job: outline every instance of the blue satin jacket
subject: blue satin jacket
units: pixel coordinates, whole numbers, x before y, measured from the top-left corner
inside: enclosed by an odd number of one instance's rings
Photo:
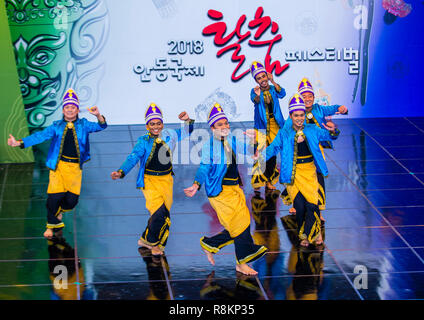
[[[295,137],[296,133],[293,128],[287,128],[285,129],[280,129],[276,137],[270,145],[262,151],[261,156],[266,160],[280,153],[281,157],[280,183],[285,183],[290,184],[294,182],[295,166],[297,159],[297,155],[295,152]],[[319,142],[333,140],[337,139],[339,133],[332,135],[328,130],[319,128],[313,124],[306,124],[303,130],[310,150],[314,158],[314,162],[317,169],[320,172],[326,177],[328,174],[328,170],[326,164],[319,146]]]
[[[256,95],[253,88],[250,95],[252,103],[254,101],[254,128],[259,129],[267,129],[267,120],[266,109],[262,90],[260,96],[260,103],[255,103],[254,99]],[[285,89],[281,87],[280,93],[278,92],[273,85],[270,85],[270,89],[269,91],[271,95],[273,102],[273,112],[275,120],[281,129],[283,128],[285,121],[280,108],[279,100],[285,97],[286,93]]]
[[[25,148],[38,144],[50,139],[52,140],[47,156],[46,165],[51,170],[55,171],[61,155],[65,136],[63,134],[68,121],[62,120],[55,121],[43,130],[35,133],[22,139]],[[79,118],[73,122],[78,143],[76,147],[80,158],[80,167],[82,168],[83,163],[90,160],[90,154],[89,133],[101,131],[107,127],[107,123],[91,122],[84,118]]]
[[[146,164],[150,156],[154,151],[153,146],[156,139],[149,134],[151,133],[147,133],[139,138],[135,146],[124,162],[119,169],[126,175],[130,172],[133,167],[140,161],[140,167],[136,183],[136,188],[144,188],[144,175]],[[177,142],[187,137],[192,133],[193,129],[193,121],[189,125],[185,125],[185,129],[170,130],[164,129],[161,134],[161,139],[166,143],[169,148],[171,152],[175,149]]]
[[[222,142],[216,138],[212,137],[209,141],[204,144],[202,148],[202,156],[200,166],[197,171],[195,177],[195,182],[200,186],[204,184],[206,193],[208,197],[214,197],[219,195],[222,190],[222,183],[228,167],[226,153]],[[233,136],[229,135],[226,140],[231,142],[231,147],[235,155],[239,154],[244,155],[253,153],[253,145],[247,144]]]
[[[311,112],[313,115],[320,128],[322,127],[322,123],[326,123],[325,117],[334,115],[337,112],[340,105],[335,105],[325,106],[317,104],[313,104]],[[284,125],[284,129],[286,129],[291,128],[293,124],[291,118],[289,117],[286,121]],[[333,148],[333,145],[331,141],[328,141],[330,147]],[[306,123],[306,118],[305,121]],[[323,145],[324,147],[324,142]]]

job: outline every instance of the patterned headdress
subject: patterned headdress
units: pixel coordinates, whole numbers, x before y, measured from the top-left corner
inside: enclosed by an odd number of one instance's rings
[[[216,122],[221,119],[228,119],[225,114],[222,108],[219,103],[215,103],[211,109],[208,116],[208,122],[209,126],[213,126],[215,122]]]
[[[262,72],[265,72],[266,74],[266,69],[264,67],[260,62],[254,61],[251,65],[251,66],[250,70],[253,77],[255,80],[256,75],[257,75]]]
[[[145,114],[145,121],[147,125],[149,121],[154,119],[158,119],[162,121],[163,123],[163,118],[162,113],[158,106],[154,103],[151,103],[148,107]]]
[[[305,105],[304,101],[299,93],[295,93],[289,101],[288,109],[290,114],[295,111],[305,111]]]
[[[75,92],[72,88],[71,88],[67,90],[63,98],[62,108],[63,107],[66,105],[71,104],[75,106],[79,109],[79,101],[78,97]]]
[[[298,87],[298,91],[301,95],[302,94],[306,92],[310,92],[310,93],[314,94],[314,91],[312,86],[310,82],[307,78],[303,78],[299,84]]]

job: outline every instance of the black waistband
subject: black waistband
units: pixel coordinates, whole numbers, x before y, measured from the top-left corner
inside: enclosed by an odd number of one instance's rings
[[[67,157],[62,155],[60,159],[61,161],[75,163],[79,163],[79,159],[77,158]]]
[[[238,177],[237,179],[228,179],[224,178],[222,184],[223,185],[239,185],[239,181]]]
[[[160,176],[169,175],[167,174],[173,173],[172,168],[171,166],[171,168],[165,171],[154,171],[147,169],[145,169],[145,174],[149,175]]]
[[[313,161],[314,159],[312,155],[306,158],[298,158],[296,164],[308,163]]]

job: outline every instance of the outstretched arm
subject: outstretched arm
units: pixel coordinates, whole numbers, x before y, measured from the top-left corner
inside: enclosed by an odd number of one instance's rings
[[[202,151],[202,157],[200,165],[196,173],[193,185],[192,186],[185,189],[184,188],[184,193],[189,197],[193,197],[204,183],[205,182],[208,175],[211,167],[210,164],[211,163],[210,156],[210,145],[207,143],[203,146]]]
[[[141,138],[134,148],[131,154],[127,157],[125,161],[118,170],[111,173],[111,178],[114,180],[121,178],[122,178],[130,172],[132,168],[136,165],[145,152],[144,144],[142,139]]]
[[[49,140],[53,138],[55,134],[55,131],[53,125],[49,126],[43,130],[35,133],[26,137],[21,140],[22,142],[19,146],[22,148],[26,148],[35,145],[39,144],[47,140]]]

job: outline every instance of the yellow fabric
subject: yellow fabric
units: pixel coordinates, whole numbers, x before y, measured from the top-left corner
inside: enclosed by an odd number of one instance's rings
[[[268,178],[264,175],[265,169],[260,167],[258,160],[254,165],[252,172],[251,184],[253,188],[259,188],[265,186],[266,183],[269,182],[274,185],[278,182],[279,176],[279,172],[277,168],[275,168],[273,174]],[[274,118],[269,118],[269,131],[266,136],[258,131],[258,150],[262,150],[265,146],[269,146],[275,138],[279,130],[279,126],[276,122]]]
[[[250,213],[246,203],[245,196],[241,188],[237,185],[223,185],[223,190],[218,196],[209,198],[210,204],[216,212],[221,225],[229,232],[231,237],[234,238],[241,234],[250,224]]]
[[[321,145],[320,143],[319,146],[319,147],[322,153],[323,158],[325,161],[325,156],[324,149]]]
[[[319,186],[317,178],[316,169],[314,162],[296,164],[296,169],[295,176],[293,184],[286,184],[287,191],[291,199],[294,200],[298,192],[301,192],[302,194],[309,203],[318,205],[318,192]]]
[[[164,203],[169,212],[173,202],[173,178],[171,174],[160,176],[149,175],[145,174],[144,177],[144,184],[145,186],[142,191],[146,200],[146,208],[152,216]]]
[[[79,163],[74,163],[62,161],[59,161],[56,171],[50,170],[49,177],[49,183],[47,193],[55,193],[70,192],[80,196],[81,185],[82,179],[82,171],[80,167]]]
[[[269,132],[267,136],[267,144],[270,145],[275,138],[279,130],[280,129],[278,124],[277,123],[274,118],[270,118],[269,121]]]

